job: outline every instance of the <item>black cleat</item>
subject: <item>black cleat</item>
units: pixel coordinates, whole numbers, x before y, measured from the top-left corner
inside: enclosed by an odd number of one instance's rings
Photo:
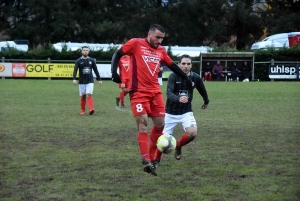
[[[181,147],[176,146],[175,151],[175,158],[176,160],[180,160],[181,158],[182,150],[181,152]]]
[[[147,161],[147,159],[143,158],[142,161],[142,163],[144,166],[143,170],[148,173],[150,173],[155,176],[157,176],[156,169],[153,163]]]
[[[150,162],[155,166],[153,167],[158,168],[160,161],[160,160],[156,158],[157,159],[155,159],[152,161]]]
[[[119,106],[120,100],[120,98],[118,97],[116,97],[116,105]]]
[[[95,113],[94,109],[93,109],[88,112],[90,113],[88,114],[93,115],[94,111]]]
[[[143,166],[144,164],[144,169],[143,169],[145,172],[150,173],[151,171],[149,165],[148,167],[149,161],[148,163],[147,159],[143,158],[142,161]]]
[[[121,104],[121,108],[125,108],[125,105],[123,104]]]

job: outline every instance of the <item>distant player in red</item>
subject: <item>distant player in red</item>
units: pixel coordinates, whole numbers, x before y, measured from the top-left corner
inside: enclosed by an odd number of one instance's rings
[[[121,88],[121,91],[118,97],[116,97],[116,105],[119,106],[121,100],[121,107],[125,107],[124,102],[124,98],[127,94],[128,93],[129,77],[130,62],[130,58],[128,55],[124,55],[120,60],[118,66],[119,70],[119,74],[121,78],[122,82],[122,83],[119,84],[119,88]]]
[[[164,125],[165,107],[163,97],[158,80],[158,75],[160,66],[160,62],[162,62],[177,75],[186,81],[188,88],[192,89],[192,83],[187,76],[172,60],[168,55],[165,49],[161,44],[165,36],[165,29],[156,23],[150,27],[147,38],[134,38],[130,40],[123,45],[114,54],[112,58],[112,80],[117,83],[121,83],[122,81],[117,71],[119,60],[124,55],[129,55],[131,59],[128,91],[129,91],[132,112],[136,121],[138,132],[138,140],[140,152],[142,156],[142,162],[144,171],[156,176],[156,156],[155,154],[157,149],[156,144],[158,138],[162,133]],[[151,117],[153,125],[150,135],[150,147],[148,143],[148,117]]]

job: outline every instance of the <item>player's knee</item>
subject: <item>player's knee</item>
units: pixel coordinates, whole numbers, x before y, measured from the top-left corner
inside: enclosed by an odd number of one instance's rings
[[[197,129],[193,127],[189,127],[191,128],[187,128],[187,132],[186,132],[189,138],[192,139],[190,138],[195,138],[197,135]]]
[[[147,129],[147,125],[140,123],[139,125],[138,123],[138,128],[139,132],[147,132],[148,128]]]

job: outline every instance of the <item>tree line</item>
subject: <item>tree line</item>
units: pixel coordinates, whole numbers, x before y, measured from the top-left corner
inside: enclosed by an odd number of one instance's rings
[[[133,37],[146,37],[149,26],[155,23],[161,24],[166,30],[166,37],[163,43],[165,45],[194,46],[203,46],[235,48],[238,50],[249,49],[252,43],[264,36],[280,33],[295,31],[300,31],[300,1],[289,0],[173,0],[51,0],[0,0],[0,40],[26,39],[30,41],[30,47],[35,47],[39,45],[46,47],[50,44],[63,41],[95,43],[123,43]]]

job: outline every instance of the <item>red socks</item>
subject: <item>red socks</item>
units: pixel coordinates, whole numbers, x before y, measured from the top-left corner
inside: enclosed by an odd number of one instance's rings
[[[88,102],[89,110],[94,110],[93,101],[93,97],[92,96],[88,96],[87,100],[88,98]]]
[[[124,98],[127,94],[129,92],[125,91],[121,91],[119,97],[121,104],[122,105],[124,105]]]
[[[162,152],[157,151],[157,147],[156,144],[157,140],[162,134],[163,128],[158,128],[154,126],[153,127],[150,134],[150,148],[149,146],[150,160],[152,161],[156,158],[158,158],[160,161],[161,155],[162,154],[159,154],[160,153]],[[160,152],[158,154],[158,155],[157,157],[157,152]]]
[[[125,104],[124,103],[124,92],[121,91],[119,96],[120,102],[121,100],[121,105]]]
[[[148,141],[148,134],[146,133],[140,133],[142,132],[138,133],[138,140],[140,151],[141,154],[143,158],[146,158],[149,162],[150,160],[149,152]]]
[[[80,100],[81,110],[84,111],[85,111],[86,100],[86,96],[81,96]]]
[[[177,141],[177,146],[180,147],[185,145],[192,141],[194,138],[192,139],[189,138],[186,133],[184,133],[181,138]]]

